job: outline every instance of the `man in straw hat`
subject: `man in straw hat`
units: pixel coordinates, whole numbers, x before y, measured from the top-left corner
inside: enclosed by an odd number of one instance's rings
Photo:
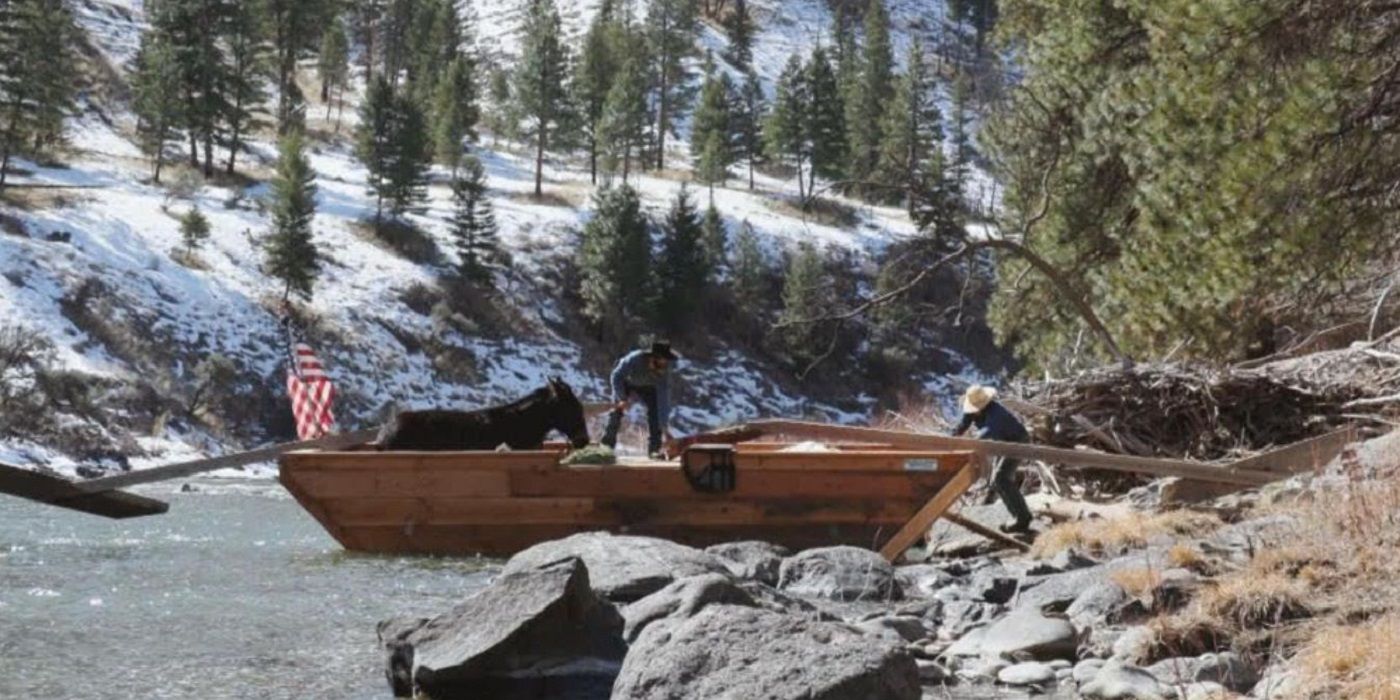
[[[669,435],[668,424],[670,405],[669,379],[671,366],[677,359],[668,341],[658,340],[648,349],[637,349],[621,358],[610,375],[614,406],[609,414],[602,443],[610,448],[615,448],[623,417],[632,399],[638,399],[645,403],[649,430],[648,453],[654,457],[659,456],[663,439]]]
[[[960,436],[975,424],[978,428],[977,439],[1022,443],[1028,441],[1029,433],[1020,420],[996,400],[996,389],[975,384],[967,390],[962,400],[963,416],[952,435]],[[1007,457],[999,458],[992,482],[993,487],[1014,520],[1001,526],[1003,532],[1028,532],[1032,521],[1032,515],[1015,482],[1015,474],[1021,460]]]

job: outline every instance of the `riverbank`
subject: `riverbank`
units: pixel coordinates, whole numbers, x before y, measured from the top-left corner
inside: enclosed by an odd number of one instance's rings
[[[719,545],[702,551],[658,539],[589,533],[537,545],[512,557],[489,587],[437,617],[390,618],[378,626],[394,691],[401,697],[416,688],[439,698],[458,697],[469,688],[491,687],[495,697],[637,700],[701,697],[761,697],[812,700],[872,700],[1039,696],[1137,700],[1318,697],[1393,697],[1400,640],[1396,600],[1400,547],[1394,513],[1400,510],[1400,488],[1394,480],[1400,460],[1400,433],[1352,447],[1319,471],[1187,509],[1162,510],[1140,501],[1110,517],[1064,523],[1045,530],[1028,555],[987,554],[892,566],[870,550],[840,546],[793,552],[759,542]]]

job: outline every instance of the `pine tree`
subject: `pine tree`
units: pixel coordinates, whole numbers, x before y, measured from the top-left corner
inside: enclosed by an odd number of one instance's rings
[[[736,147],[736,155],[747,163],[749,189],[753,191],[755,184],[754,180],[755,166],[761,162],[763,151],[763,135],[762,126],[766,117],[766,108],[762,87],[755,72],[749,71],[732,114],[732,140]]]
[[[911,45],[906,63],[906,72],[898,79],[894,96],[887,109],[882,127],[883,140],[875,179],[880,185],[887,201],[894,192],[904,192],[906,205],[914,217],[921,193],[937,187],[942,175],[942,116],[939,108],[932,70],[927,63],[922,43],[916,39]]]
[[[682,185],[663,223],[661,249],[656,269],[658,295],[656,309],[656,321],[670,333],[678,333],[689,326],[699,308],[699,301],[712,271],[704,245],[704,230],[687,188]]]
[[[598,134],[609,94],[625,59],[627,30],[615,17],[611,3],[605,0],[592,22],[584,39],[582,50],[573,82],[574,100],[581,112],[581,127],[584,132],[589,158],[591,183],[597,184],[599,154],[601,149]]]
[[[320,269],[319,257],[313,240],[312,223],[315,215],[317,187],[314,183],[315,174],[304,154],[302,138],[299,132],[293,132],[280,141],[276,176],[271,185],[271,210],[273,229],[267,241],[267,267],[269,275],[282,281],[285,286],[285,295],[295,294],[310,300],[315,279]]]
[[[275,116],[279,134],[285,134],[296,127],[304,116],[300,111],[304,109],[305,99],[296,82],[297,61],[315,48],[314,42],[321,36],[320,29],[329,24],[331,5],[325,0],[263,0],[263,12],[268,25],[273,47],[278,102]]]
[[[726,262],[727,240],[727,233],[725,224],[719,211],[712,202],[707,208],[702,223],[702,241],[708,273],[707,282],[715,282]]]
[[[735,0],[734,12],[727,19],[725,26],[730,41],[726,56],[730,62],[746,73],[752,69],[752,48],[754,29],[753,20],[748,8],[746,0]]]
[[[732,125],[731,108],[735,98],[732,84],[725,73],[716,70],[712,61],[706,60],[706,76],[701,89],[699,102],[692,116],[690,149],[693,157],[699,157],[709,148],[712,135],[716,137],[721,147],[719,167],[727,167],[732,162],[730,138],[733,129]]]
[[[442,70],[459,60],[467,60],[470,75],[476,73],[471,56],[464,51],[464,28],[453,0],[419,0],[419,4],[414,9],[415,14],[409,39],[412,56],[408,66],[407,78],[411,87],[409,91],[421,104],[426,104],[432,100],[440,89],[441,80],[447,76]]]
[[[780,336],[784,349],[798,364],[806,364],[821,354],[824,348],[820,347],[817,319],[821,318],[832,306],[830,283],[825,269],[823,257],[812,244],[804,242],[791,258],[785,275],[782,293],[783,308],[779,321],[785,325]]]
[[[994,28],[999,17],[998,0],[949,0],[950,13],[955,22],[966,22],[973,27],[975,34],[975,50],[977,56],[981,57],[985,44],[985,40]]]
[[[386,201],[394,215],[401,215],[426,197],[427,171],[431,155],[431,142],[425,131],[421,111],[408,96],[395,94],[387,79],[382,75],[371,85],[361,106],[356,143],[356,155],[367,169],[370,192],[376,196],[376,223],[382,219]]]
[[[694,52],[699,26],[695,0],[649,0],[646,22],[646,41],[652,64],[649,72],[655,81],[653,87],[656,120],[653,132],[655,139],[654,149],[657,170],[665,169],[665,140],[668,133],[672,133],[693,100],[693,90],[688,87],[689,74],[684,63]]]
[[[482,164],[475,156],[469,155],[464,158],[452,183],[454,209],[449,230],[455,242],[460,259],[459,270],[462,276],[488,286],[492,284],[491,267],[500,261],[501,257],[498,241],[498,231],[491,202],[487,194],[485,174]]]
[[[219,33],[230,8],[223,0],[164,0],[156,5],[152,23],[153,29],[171,50],[180,75],[180,93],[184,99],[182,127],[188,140],[190,167],[201,167],[199,147],[203,147],[203,171],[206,176],[213,176],[213,148],[217,140],[221,122],[229,110],[225,88],[228,84],[227,69],[220,47]]]
[[[379,26],[382,70],[394,90],[398,92],[406,71],[411,69],[413,32],[419,0],[385,0],[383,15]]]
[[[889,32],[889,19],[883,0],[870,0],[864,19],[864,41],[858,76],[848,95],[847,124],[849,131],[850,160],[848,170],[848,177],[858,183],[856,189],[865,197],[869,197],[871,189],[862,184],[873,179],[878,164],[885,108],[893,95],[893,60]]]
[[[970,131],[971,113],[969,103],[971,96],[971,87],[965,77],[961,77],[954,83],[950,139],[952,154],[951,161],[945,173],[949,194],[960,203],[965,195],[967,183],[971,173],[973,154]]]
[[[138,120],[137,129],[140,147],[153,161],[152,181],[159,183],[164,161],[164,148],[166,144],[179,139],[178,128],[183,121],[184,102],[180,96],[180,74],[171,49],[153,32],[145,32],[135,62],[135,71],[132,78],[132,109]]]
[[[513,140],[518,137],[518,116],[510,85],[511,73],[502,69],[494,69],[491,74],[488,90],[490,106],[486,113],[486,124],[496,140],[503,139]]]
[[[350,0],[353,4],[353,29],[363,48],[360,54],[361,65],[364,69],[366,85],[373,84],[375,71],[382,49],[379,39],[385,11],[385,0]]]
[[[819,176],[830,179],[838,179],[844,175],[848,151],[845,122],[839,87],[825,50],[818,45],[814,50],[808,65],[806,81],[809,91],[808,110],[806,114],[806,128],[807,138],[811,145],[808,197],[815,197],[815,178]]]
[[[769,283],[769,265],[752,226],[748,221],[744,221],[735,237],[734,252],[730,266],[733,272],[732,284],[737,307],[755,312],[768,308],[771,302]]]
[[[714,202],[714,185],[727,183],[728,176],[728,163],[730,159],[729,150],[719,132],[711,132],[706,139],[704,150],[701,154],[696,172],[696,176],[699,181],[708,185],[710,201]]]
[[[434,121],[433,133],[436,157],[439,163],[455,166],[460,158],[463,140],[476,140],[475,127],[479,118],[472,61],[460,55],[448,65],[446,72],[438,82],[432,110]]]
[[[186,214],[181,217],[179,230],[187,251],[193,251],[200,248],[202,244],[210,235],[210,225],[208,220],[197,207],[192,207]]]
[[[796,171],[801,199],[806,200],[804,168],[810,156],[810,149],[807,135],[806,122],[810,99],[805,72],[800,58],[795,53],[789,59],[778,81],[772,107],[764,127],[767,153],[775,160],[790,164]]]
[[[4,187],[9,163],[15,155],[25,152],[41,154],[61,140],[64,120],[71,111],[76,71],[72,47],[76,40],[72,15],[62,0],[12,0],[0,7],[0,188]]]
[[[227,7],[222,34],[226,48],[225,68],[223,72],[227,96],[222,120],[225,144],[230,151],[225,171],[231,175],[235,172],[236,158],[246,134],[264,125],[257,117],[267,98],[263,83],[266,73],[267,45],[257,7],[248,3],[234,2]]]
[[[594,215],[583,228],[579,252],[579,291],[584,303],[584,315],[600,327],[606,339],[615,340],[627,337],[628,331],[647,315],[651,298],[649,279],[651,268],[651,242],[648,224],[640,209],[640,202],[635,190],[624,184],[618,187],[605,187],[596,193],[594,199]]]
[[[332,93],[334,92],[338,106],[336,125],[337,134],[340,127],[340,114],[343,110],[344,102],[344,91],[349,79],[349,52],[347,32],[343,19],[337,17],[334,23],[325,31],[318,57],[318,71],[322,86],[321,90],[322,100],[326,106],[326,119],[329,120],[332,104]]]
[[[621,172],[624,184],[628,180],[634,155],[640,151],[646,139],[647,114],[646,109],[646,78],[641,60],[634,56],[627,59],[609,92],[598,128],[597,142],[602,146],[602,170],[610,175]]]
[[[543,168],[545,155],[556,147],[555,140],[564,137],[571,121],[568,77],[569,51],[564,43],[559,15],[553,0],[530,0],[523,27],[522,56],[517,66],[514,84],[516,105],[525,121],[524,136],[535,143],[535,196],[542,196]]]

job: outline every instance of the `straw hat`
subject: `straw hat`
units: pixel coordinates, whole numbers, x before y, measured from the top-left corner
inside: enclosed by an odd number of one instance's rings
[[[981,411],[995,399],[997,392],[994,388],[978,385],[973,385],[966,392],[963,398],[962,406],[965,413],[977,413]]]

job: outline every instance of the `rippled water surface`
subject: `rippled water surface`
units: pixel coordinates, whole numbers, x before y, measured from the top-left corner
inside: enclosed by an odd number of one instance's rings
[[[388,698],[375,636],[375,624],[385,616],[438,613],[486,583],[496,569],[490,561],[348,555],[306,514],[274,484],[201,484],[199,492],[142,491],[172,501],[169,515],[114,521],[0,496],[0,698],[135,698]]]

